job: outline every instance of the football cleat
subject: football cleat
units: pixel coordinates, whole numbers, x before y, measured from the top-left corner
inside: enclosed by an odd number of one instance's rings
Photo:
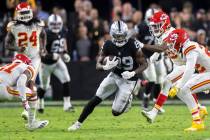
[[[38,129],[40,129],[46,127],[49,123],[49,121],[48,120],[38,121],[40,120],[36,120],[34,121],[30,124],[26,124],[27,129],[31,131]]]
[[[28,112],[25,110],[21,113],[21,117],[25,120],[28,120],[29,116]]]
[[[206,129],[205,128],[203,121],[199,122],[200,123],[193,121],[192,124],[192,126],[183,130],[186,132],[191,132],[198,131]]]
[[[67,112],[75,112],[75,108],[72,106],[71,106],[67,108],[64,108],[64,111]]]
[[[165,111],[162,107],[158,110],[158,114],[162,115],[163,113],[164,115]]]
[[[202,120],[206,120],[204,119],[208,116],[208,112],[206,107],[204,106],[200,106],[199,113]]]
[[[67,131],[75,131],[81,128],[82,125],[83,124],[77,121],[67,129],[69,130]]]
[[[39,112],[37,113],[43,114],[44,113],[44,109],[41,108],[37,110]]]
[[[153,123],[157,115],[157,114],[152,111],[146,112],[148,111],[142,110],[142,112],[141,112],[143,116],[147,119],[147,122],[152,123]]]

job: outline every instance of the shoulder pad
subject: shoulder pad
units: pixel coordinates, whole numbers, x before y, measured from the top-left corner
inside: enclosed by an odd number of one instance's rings
[[[42,27],[46,26],[45,25],[44,21],[42,20],[40,20],[37,24]]]
[[[7,25],[7,31],[10,31],[13,26],[15,25],[16,21],[10,21]]]

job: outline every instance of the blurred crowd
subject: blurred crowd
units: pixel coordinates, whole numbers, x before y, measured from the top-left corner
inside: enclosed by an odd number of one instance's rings
[[[68,11],[62,7],[58,6],[54,6],[51,11],[44,11],[42,8],[42,0],[27,0],[32,6],[34,10],[34,15],[43,20],[47,23],[48,16],[52,13],[59,14],[62,18],[64,22],[64,26],[68,31],[68,44],[71,55],[73,61],[85,61],[96,60],[98,52],[104,41],[110,38],[109,33],[109,28],[112,21],[116,20],[121,19],[127,23],[130,30],[134,29],[135,25],[141,24],[144,20],[144,12],[138,9],[135,9],[133,5],[129,2],[122,3],[122,0],[112,0],[112,6],[109,19],[105,19],[99,15],[98,7],[93,7],[91,0],[74,0],[74,11]],[[206,11],[205,9],[198,9],[194,12],[193,4],[187,0],[183,5],[181,11],[176,8],[177,7],[172,7],[170,12],[168,13],[171,17],[172,25],[177,28],[185,28],[188,32],[191,38],[192,39],[206,46],[210,46],[210,9]],[[0,30],[1,28],[0,37],[0,52],[4,59],[11,53],[4,49],[3,41],[6,33],[6,24],[13,19],[14,9],[19,0],[7,0],[6,5],[8,10],[1,16],[0,21]],[[161,8],[161,6],[155,3],[151,3],[148,8]]]

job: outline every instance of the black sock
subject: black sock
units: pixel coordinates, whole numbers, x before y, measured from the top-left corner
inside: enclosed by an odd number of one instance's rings
[[[153,92],[153,98],[157,99],[158,96],[161,90],[161,85],[159,84],[155,84]]]
[[[41,99],[45,98],[44,97],[44,95],[46,91],[43,89],[39,87],[37,90],[38,97]]]
[[[67,97],[70,96],[70,82],[65,82],[67,83],[63,83],[63,97]]]
[[[99,97],[95,96],[94,96],[83,109],[83,110],[78,120],[80,123],[84,123],[83,122],[89,115],[90,114],[91,114],[94,109],[98,104],[102,102],[102,101]]]
[[[143,95],[143,105],[142,105],[146,110],[149,106],[150,96],[155,84],[154,82],[150,82],[146,85],[145,89],[145,93]]]

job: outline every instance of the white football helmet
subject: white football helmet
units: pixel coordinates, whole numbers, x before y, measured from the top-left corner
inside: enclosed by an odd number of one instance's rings
[[[33,17],[33,12],[31,7],[28,3],[24,2],[22,2],[16,6],[15,13],[15,19],[19,21],[26,22],[30,21]]]
[[[121,47],[127,43],[129,38],[128,33],[128,28],[126,24],[127,23],[122,22],[124,21],[118,20],[120,21],[114,21],[116,22],[112,23],[110,31],[110,34],[112,38],[112,41],[116,46]]]
[[[153,15],[155,13],[159,11],[158,9],[149,8],[149,10],[148,8],[145,14],[145,19],[144,19],[147,25],[149,25],[150,19]]]
[[[49,16],[48,21],[48,26],[49,30],[50,30],[54,33],[58,33],[62,30],[63,26],[63,20],[62,19],[59,15],[53,14]]]

